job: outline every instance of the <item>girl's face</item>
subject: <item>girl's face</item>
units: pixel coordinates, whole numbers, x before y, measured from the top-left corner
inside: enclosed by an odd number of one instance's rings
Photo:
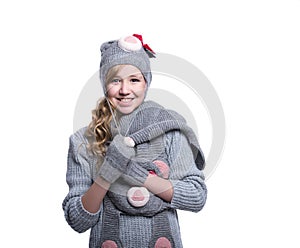
[[[147,85],[142,73],[141,73],[139,69],[131,65],[124,65],[120,67],[120,68],[114,76],[109,79],[106,86],[108,98],[110,99],[118,111],[123,114],[129,114],[139,106],[143,101],[145,97],[145,93],[147,88]]]

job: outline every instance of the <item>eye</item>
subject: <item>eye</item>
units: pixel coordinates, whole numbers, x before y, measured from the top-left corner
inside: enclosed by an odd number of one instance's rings
[[[136,83],[140,82],[140,79],[136,78],[132,78],[131,81],[132,83]]]
[[[114,85],[118,85],[119,84],[121,80],[117,78],[113,78],[115,79],[112,79],[110,83]]]

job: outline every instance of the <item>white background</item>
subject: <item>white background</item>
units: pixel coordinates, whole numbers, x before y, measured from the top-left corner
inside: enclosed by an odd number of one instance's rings
[[[169,53],[184,58],[199,68],[210,79],[220,98],[226,115],[226,144],[222,159],[213,175],[207,181],[209,192],[207,204],[201,213],[180,213],[182,236],[185,247],[229,247],[233,248],[260,247],[299,247],[300,213],[299,184],[299,127],[300,39],[299,35],[300,17],[300,0],[256,0],[248,1],[234,0],[188,1],[56,1],[2,1],[0,5],[0,43],[1,159],[1,247],[88,247],[88,233],[78,234],[69,227],[64,219],[61,203],[68,190],[65,180],[66,158],[69,136],[73,131],[73,118],[75,105],[83,86],[98,68],[100,57],[99,47],[102,42],[119,37],[124,34],[142,33],[145,41],[157,52]]]

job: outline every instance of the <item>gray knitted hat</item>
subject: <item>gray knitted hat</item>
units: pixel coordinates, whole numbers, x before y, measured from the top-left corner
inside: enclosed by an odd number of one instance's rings
[[[135,35],[122,37],[121,39],[109,41],[102,44],[100,49],[101,51],[100,74],[100,80],[102,84],[105,93],[106,93],[105,86],[106,77],[108,72],[110,68],[117,65],[126,64],[132,65],[136,67],[140,70],[144,77],[149,88],[152,78],[152,76],[149,57],[155,57],[153,52],[151,48],[147,45],[143,44],[142,37],[143,36],[134,34]]]

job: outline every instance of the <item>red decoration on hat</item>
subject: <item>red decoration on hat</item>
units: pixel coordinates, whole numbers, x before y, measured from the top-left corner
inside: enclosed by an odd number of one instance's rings
[[[141,41],[142,45],[149,56],[151,59],[151,57],[155,57],[154,53],[155,55],[155,53],[150,47],[148,44],[144,44],[143,41],[142,35],[137,34],[133,34],[133,36],[137,38]]]

